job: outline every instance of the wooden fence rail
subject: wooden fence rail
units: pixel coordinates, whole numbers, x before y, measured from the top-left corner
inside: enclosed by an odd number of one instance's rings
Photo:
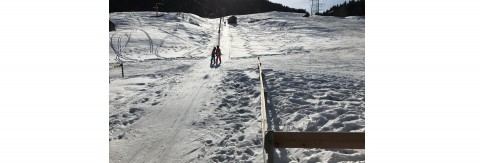
[[[313,148],[336,149],[365,149],[365,133],[353,132],[280,132],[268,131],[266,135],[267,138],[273,138],[273,140],[267,139],[267,142],[272,143],[275,148]]]
[[[262,142],[265,147],[265,135],[267,130],[266,123],[266,98],[265,94],[263,78],[264,76],[262,70],[260,59],[258,56],[259,79],[260,77],[260,87],[261,95],[260,93],[261,105],[261,119],[262,137]],[[264,149],[263,154],[264,162],[266,162],[265,151]]]

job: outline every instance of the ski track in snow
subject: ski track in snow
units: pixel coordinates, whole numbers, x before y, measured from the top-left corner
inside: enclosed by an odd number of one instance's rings
[[[268,127],[277,131],[325,131],[360,132],[365,131],[364,40],[364,19],[346,19],[331,17],[301,18],[302,14],[275,12],[237,16],[239,24],[222,27],[221,39],[222,61],[220,66],[209,66],[211,50],[217,41],[218,19],[206,19],[191,14],[161,13],[162,17],[152,17],[155,12],[135,12],[131,13],[111,13],[110,18],[117,26],[117,31],[110,32],[111,41],[110,50],[110,130],[110,162],[262,162],[259,85],[256,56],[260,56],[266,77],[268,96]],[[365,162],[365,150],[285,149],[277,149],[276,162]],[[131,33],[128,42],[119,42],[124,51],[117,57],[116,49],[119,45],[117,36]],[[124,61],[125,78],[121,78],[121,70],[115,63],[119,60]],[[149,36],[153,42],[154,52],[150,53]],[[136,27],[146,32],[135,32]]]

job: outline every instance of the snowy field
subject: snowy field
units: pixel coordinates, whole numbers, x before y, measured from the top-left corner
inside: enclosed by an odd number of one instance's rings
[[[261,135],[259,85],[257,65],[257,57],[260,56],[266,80],[271,121],[267,122],[270,128],[276,131],[312,131],[365,132],[365,19],[361,17],[352,17],[342,18],[317,16],[303,19],[303,14],[278,12],[244,15],[238,15],[238,24],[223,26],[221,35],[222,64],[218,66],[210,66],[210,52],[217,43],[219,19],[208,19],[185,13],[161,13],[162,17],[153,17],[156,12],[133,12],[129,13],[110,13],[110,20],[117,25],[117,31],[110,32],[110,73],[109,77],[110,121],[110,162],[263,162]],[[365,150],[287,149],[277,149],[276,162],[365,162]],[[125,78],[122,78],[118,62],[124,62]]]

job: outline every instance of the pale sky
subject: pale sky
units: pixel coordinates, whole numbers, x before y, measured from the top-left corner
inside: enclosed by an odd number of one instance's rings
[[[269,0],[269,1],[282,4],[289,7],[293,8],[304,9],[308,12],[310,12],[311,4],[311,0]],[[320,3],[324,3],[325,4],[323,9],[321,8],[320,7],[320,12],[321,12],[330,8],[330,7],[344,2],[348,0],[319,0]]]

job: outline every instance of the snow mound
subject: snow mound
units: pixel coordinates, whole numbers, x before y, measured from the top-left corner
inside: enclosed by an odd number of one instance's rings
[[[206,19],[192,14],[180,13],[161,13],[161,17],[154,17],[155,12],[120,12],[118,13],[110,13],[110,20],[114,22],[117,26],[117,31],[110,32],[110,62],[129,61],[142,61],[150,59],[159,59],[185,57],[206,57],[209,51],[201,46],[210,44],[216,31],[213,28],[216,23],[213,19]]]

